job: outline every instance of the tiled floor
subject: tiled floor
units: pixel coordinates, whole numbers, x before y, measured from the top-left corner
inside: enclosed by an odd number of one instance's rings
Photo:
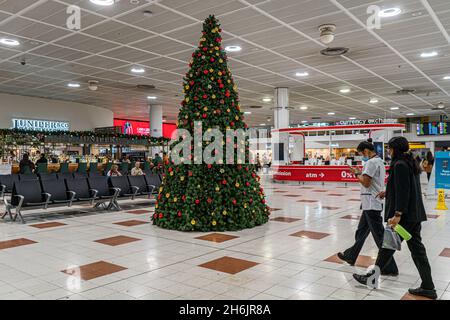
[[[273,208],[270,221],[262,226],[237,232],[213,233],[188,233],[160,229],[149,223],[154,206],[145,199],[121,203],[123,212],[95,212],[86,206],[75,206],[68,211],[51,209],[52,213],[41,214],[31,211],[24,213],[28,224],[12,223],[7,219],[0,222],[0,299],[266,299],[365,299],[369,300],[390,299],[414,299],[406,292],[409,287],[419,286],[419,277],[406,246],[395,257],[400,270],[399,277],[382,277],[379,290],[372,290],[354,283],[352,273],[365,271],[377,253],[377,248],[370,235],[354,268],[336,259],[335,254],[352,245],[359,217],[359,190],[353,186],[290,185],[270,183],[268,176],[263,176],[262,180],[266,191],[268,205]],[[423,224],[423,238],[427,249],[438,294],[441,299],[450,299],[450,211],[442,212],[434,210],[435,200],[425,200],[429,220]]]

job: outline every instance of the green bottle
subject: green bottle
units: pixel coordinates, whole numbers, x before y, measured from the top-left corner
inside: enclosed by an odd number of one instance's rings
[[[405,241],[411,240],[412,236],[406,229],[404,229],[401,225],[397,224],[394,229]]]

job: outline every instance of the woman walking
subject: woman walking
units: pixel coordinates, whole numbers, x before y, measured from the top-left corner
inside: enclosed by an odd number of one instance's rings
[[[424,160],[421,165],[423,170],[426,172],[428,181],[430,180],[431,175],[434,163],[434,159],[433,155],[431,151],[428,151]]]
[[[425,247],[422,242],[421,235],[421,223],[427,220],[421,192],[420,176],[421,169],[409,151],[409,143],[407,139],[403,137],[394,137],[388,143],[389,151],[392,161],[390,166],[389,177],[386,192],[381,192],[379,196],[386,199],[385,214],[385,219],[392,228],[399,224],[413,236],[407,243],[409,249],[416,268],[417,268],[422,282],[420,287],[415,289],[409,289],[409,293],[414,295],[423,296],[432,299],[437,299],[437,295],[431,274],[431,268],[427,256]],[[375,264],[383,272],[396,251],[383,248],[379,250]],[[354,274],[353,276],[359,283],[367,285],[368,279],[376,272],[374,270],[364,275]]]

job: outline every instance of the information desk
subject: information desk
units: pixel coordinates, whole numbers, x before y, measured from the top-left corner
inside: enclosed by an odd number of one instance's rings
[[[284,181],[307,182],[332,182],[353,183],[357,183],[358,181],[354,175],[350,171],[348,166],[330,166],[332,165],[321,166],[288,165],[283,165],[281,166],[273,166],[273,179],[276,181]],[[362,169],[362,166],[356,166],[358,167]],[[390,167],[386,167],[387,170]]]

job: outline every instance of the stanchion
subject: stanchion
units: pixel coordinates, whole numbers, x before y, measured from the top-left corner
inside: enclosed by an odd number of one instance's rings
[[[448,210],[448,207],[446,206],[445,199],[445,193],[444,189],[439,189],[438,192],[438,200],[437,205],[435,209],[438,210]]]

